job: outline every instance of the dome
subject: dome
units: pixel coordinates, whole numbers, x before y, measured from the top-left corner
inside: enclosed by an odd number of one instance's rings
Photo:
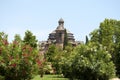
[[[64,20],[62,18],[57,22],[61,23],[64,23]]]

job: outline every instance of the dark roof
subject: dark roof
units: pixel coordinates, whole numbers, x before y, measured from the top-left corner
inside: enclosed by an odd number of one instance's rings
[[[55,34],[56,32],[56,30],[55,30],[50,33],[51,34]],[[68,34],[73,34],[68,30],[66,30]]]

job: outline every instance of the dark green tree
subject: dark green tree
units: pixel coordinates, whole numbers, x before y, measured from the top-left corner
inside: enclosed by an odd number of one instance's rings
[[[51,45],[50,45],[46,54],[45,53],[45,58],[46,58],[48,62],[54,62],[54,58],[57,53],[57,52],[56,48],[54,44],[53,44]]]
[[[116,73],[119,78],[120,78],[120,21],[117,21],[117,23],[115,27],[115,31],[114,40],[115,44],[114,49],[115,49],[114,51],[115,55],[114,58],[115,62],[114,60],[116,67]]]
[[[88,36],[86,36],[86,45],[89,41]]]
[[[68,38],[66,28],[65,30],[64,41],[63,49],[65,49],[65,48],[68,44]]]
[[[22,40],[20,35],[18,34],[17,34],[14,36],[14,40],[17,41],[21,42]]]
[[[94,31],[90,33],[90,42],[94,42],[95,45],[99,45],[101,40],[100,38],[100,34],[99,29],[95,29]]]
[[[25,32],[24,40],[23,41],[26,45],[30,45],[32,47],[36,48],[37,46],[37,41],[36,36],[34,36],[32,32],[28,30]]]

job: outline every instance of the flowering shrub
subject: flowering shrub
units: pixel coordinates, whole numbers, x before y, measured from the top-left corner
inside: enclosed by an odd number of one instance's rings
[[[70,78],[72,80],[99,80],[108,80],[114,77],[115,77],[115,66],[112,60],[111,59],[112,57],[111,56],[102,45],[96,46],[92,44],[94,43],[88,43],[87,45],[83,44],[80,45],[76,47],[73,51],[73,52],[70,53],[73,54],[69,56],[68,59],[65,59],[62,70],[63,70],[63,75],[66,77]]]
[[[41,58],[40,57],[39,52],[37,48],[34,48],[29,45],[25,45],[23,42],[22,44],[15,40],[11,43],[10,44],[7,40],[7,36],[3,33],[0,33],[0,75],[3,76],[4,76],[5,80],[20,80],[31,79],[36,72],[37,74],[37,72],[39,68],[42,64],[43,63],[39,61],[41,60],[37,61],[37,60]]]

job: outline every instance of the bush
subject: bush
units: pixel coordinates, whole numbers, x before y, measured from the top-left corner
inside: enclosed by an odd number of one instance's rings
[[[6,35],[4,33],[0,33],[0,64],[1,62],[0,67],[0,75],[4,77],[5,79],[6,80],[17,80],[15,79],[20,80],[30,79],[32,78],[34,74],[36,74],[39,68],[42,64],[42,61],[38,58],[42,57],[38,54],[40,52],[36,49],[38,48],[34,48],[29,45],[25,45],[24,43],[21,44],[17,42],[19,41],[14,41],[11,43],[8,42],[7,39]]]
[[[68,61],[70,63],[66,63],[66,65],[65,69],[69,70],[68,71],[64,71],[64,73],[63,73],[65,77],[67,77],[71,79],[89,80],[109,80],[110,78],[115,76],[115,67],[112,61],[111,60],[111,56],[102,46],[96,47],[98,46],[93,46],[93,45],[89,43],[88,45],[81,45],[77,47],[76,48],[72,53],[76,54],[73,58],[69,58],[72,60]]]

